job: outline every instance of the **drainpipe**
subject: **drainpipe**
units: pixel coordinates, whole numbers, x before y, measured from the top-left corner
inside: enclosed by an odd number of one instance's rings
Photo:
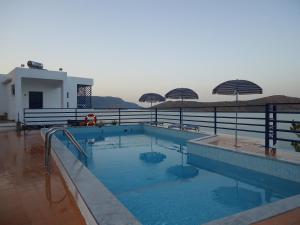
[[[19,111],[18,113],[18,119],[16,125],[16,130],[19,134],[21,132],[22,128],[22,124],[19,119]]]

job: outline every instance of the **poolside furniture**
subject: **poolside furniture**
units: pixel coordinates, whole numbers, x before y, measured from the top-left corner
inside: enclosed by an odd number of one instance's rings
[[[201,128],[197,125],[187,124],[183,125],[177,124],[171,124],[167,127],[169,128],[178,129],[186,130],[190,130],[199,131],[200,129]]]
[[[174,124],[176,123],[168,125],[168,128],[175,129],[181,129],[182,127],[182,125],[180,124],[176,124],[178,123]]]
[[[184,125],[183,128],[183,130],[194,130],[199,132],[200,128],[198,125],[194,125],[188,124],[189,125]]]
[[[163,126],[165,124],[162,122],[150,122],[150,125],[159,126]]]
[[[81,126],[81,123],[85,121],[82,120],[68,120],[67,123],[68,126]]]
[[[0,121],[6,121],[9,119],[7,118],[8,114],[6,113],[2,114],[0,116]]]
[[[164,122],[157,122],[153,121],[151,122],[140,122],[140,124],[144,125],[159,126],[163,126],[164,124]]]
[[[98,120],[96,123],[97,128],[98,127],[101,127],[105,125],[105,124],[102,120]]]

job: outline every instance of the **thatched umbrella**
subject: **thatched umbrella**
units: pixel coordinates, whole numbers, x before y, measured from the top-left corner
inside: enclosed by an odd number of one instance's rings
[[[181,101],[182,103],[184,99],[199,99],[198,94],[191,89],[187,88],[177,88],[170,91],[166,94],[165,95],[166,98],[173,99],[181,99]],[[180,121],[182,121],[182,115],[180,112]],[[182,125],[180,122],[180,129],[182,129]]]
[[[237,105],[239,95],[259,94],[262,94],[262,88],[256,84],[250,81],[237,79],[235,80],[231,80],[224,82],[220,84],[216,87],[213,90],[212,94],[231,95],[235,95],[236,97],[236,103]],[[235,137],[235,146],[237,146],[237,112],[236,110]]]
[[[168,92],[165,96],[166,98],[173,99],[181,99],[182,102],[185,99],[197,99],[199,98],[197,94],[197,93],[192,90],[188,88],[177,88]]]
[[[152,107],[152,103],[162,102],[165,101],[165,98],[159,94],[155,93],[145,93],[147,94],[143,94],[139,99],[139,102],[144,102],[151,103],[151,107]]]
[[[159,94],[155,93],[145,93],[147,94],[143,94],[139,99],[139,102],[144,102],[151,103],[151,108],[153,103],[161,102],[165,101],[165,98]],[[152,109],[151,111],[151,123],[152,121]]]

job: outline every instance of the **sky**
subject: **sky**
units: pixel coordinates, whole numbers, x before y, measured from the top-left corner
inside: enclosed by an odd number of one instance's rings
[[[109,0],[105,1],[75,0],[66,1],[44,0],[35,1],[27,0],[0,0],[0,73],[5,74],[29,60],[42,62],[47,70],[57,70],[61,67],[71,76],[80,76],[94,79],[93,95],[106,96],[117,96],[136,103],[141,95],[148,92],[156,92],[163,95],[173,88],[182,87],[191,88],[199,94],[199,101],[208,101],[231,100],[232,96],[211,95],[212,89],[221,82],[232,79],[246,79],[259,84],[263,89],[263,95],[244,96],[240,99],[246,99],[278,94],[300,97],[300,0],[132,0]]]

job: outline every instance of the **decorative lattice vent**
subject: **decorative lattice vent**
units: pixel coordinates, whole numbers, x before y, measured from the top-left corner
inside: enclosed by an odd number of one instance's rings
[[[92,108],[91,99],[92,90],[92,86],[90,85],[84,85],[78,84],[77,87],[77,108]]]

